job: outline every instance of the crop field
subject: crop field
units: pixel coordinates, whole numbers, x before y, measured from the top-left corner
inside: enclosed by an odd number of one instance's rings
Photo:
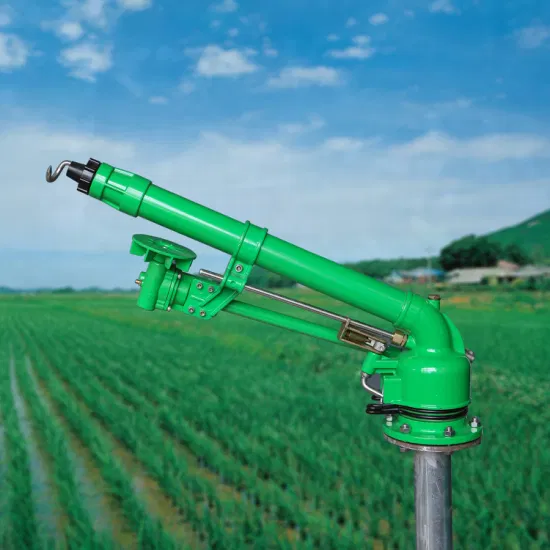
[[[371,397],[359,385],[362,353],[222,313],[213,321],[199,321],[174,312],[145,312],[135,307],[136,296],[78,295],[11,296],[0,299],[0,549],[74,548],[215,549],[414,549],[413,456],[383,441],[381,418],[364,414]],[[550,296],[516,293],[503,294],[443,295],[442,309],[451,316],[477,358],[473,367],[473,414],[480,415],[486,431],[482,445],[453,455],[453,500],[456,549],[542,550],[550,548],[550,376],[548,347],[550,342]],[[296,297],[385,327],[383,323],[313,293],[293,291]]]

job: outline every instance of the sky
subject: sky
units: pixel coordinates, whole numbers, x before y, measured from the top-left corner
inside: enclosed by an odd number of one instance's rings
[[[271,234],[339,262],[376,258],[415,257],[437,254],[448,242],[468,234],[482,234],[519,222],[550,207],[550,3],[542,1],[434,0],[339,1],[151,0],[0,0],[0,285],[22,288],[69,285],[131,288],[144,263],[128,253],[133,233],[148,233],[182,243],[198,253],[193,267],[224,271],[227,256],[154,224],[130,217],[76,191],[73,182],[64,177],[52,184],[44,182],[45,169],[65,159],[86,162],[90,157],[139,174],[172,191],[235,218],[269,228]]]

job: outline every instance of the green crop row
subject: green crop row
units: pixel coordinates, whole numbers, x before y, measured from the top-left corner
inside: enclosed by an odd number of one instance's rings
[[[30,550],[37,550],[41,548],[32,494],[32,484],[30,472],[30,461],[24,438],[19,425],[11,388],[11,381],[10,370],[12,357],[8,343],[7,335],[3,329],[0,333],[0,412],[4,427],[5,455],[7,466],[6,470],[7,480],[7,499],[9,515],[9,525],[2,534],[2,547],[11,550],[23,547]]]
[[[205,324],[174,313],[145,313],[133,308],[134,298],[97,299],[70,300],[34,298],[2,307],[0,318],[17,318],[37,371],[42,367],[66,399],[86,403],[91,414],[104,424],[98,433],[112,432],[138,458],[182,511],[194,508],[198,518],[193,525],[210,549],[210,533],[219,531],[216,548],[266,547],[289,526],[287,548],[374,548],[378,550],[406,550],[414,546],[414,518],[412,454],[402,454],[381,439],[380,419],[363,414],[369,396],[362,391],[356,374],[362,357],[303,337],[225,315]],[[550,470],[550,453],[544,442],[550,438],[550,410],[545,406],[550,387],[545,351],[550,318],[544,314],[456,310],[451,314],[477,358],[473,366],[473,401],[471,414],[480,414],[486,429],[482,446],[453,455],[453,516],[456,548],[518,550],[545,550],[550,547],[550,485],[545,481]],[[317,518],[333,532],[306,535]],[[40,367],[36,354],[44,361]]]
[[[215,486],[205,478],[196,478],[188,473],[180,455],[176,456],[173,447],[165,441],[161,433],[148,417],[138,410],[130,411],[107,394],[104,387],[97,383],[85,369],[86,365],[73,361],[72,355],[58,349],[49,352],[57,370],[81,399],[94,410],[96,414],[115,436],[121,440],[150,470],[169,494],[176,495],[175,503],[181,506],[182,500],[178,494],[176,478],[185,484],[186,488],[199,497],[207,494],[213,510],[217,513],[222,524],[226,503],[221,504],[216,494]],[[318,548],[346,548],[346,541],[356,541],[358,534],[348,528],[339,533],[331,529],[331,521],[324,519],[308,524],[305,520],[301,521],[298,509],[292,521],[294,525],[305,524],[310,528],[301,531],[304,538],[313,538]],[[245,522],[241,525],[244,539],[256,547],[265,537],[264,529],[265,517],[260,508],[264,503],[259,499],[255,499],[254,505],[233,500],[230,507],[230,516],[233,524],[240,518],[251,515],[252,522]],[[156,462],[152,450],[165,460],[162,470]],[[41,337],[47,339],[47,334],[32,334],[33,342],[39,345]],[[187,520],[198,520],[203,529],[209,526],[199,517]],[[138,425],[147,425],[147,433],[137,430]],[[231,540],[225,532],[226,544]],[[220,533],[208,533],[209,537],[216,534],[219,538]],[[241,543],[240,539],[235,542],[237,548]],[[272,495],[265,493],[266,500]],[[190,509],[184,508],[188,514]]]
[[[40,434],[53,461],[56,488],[59,494],[63,510],[69,519],[69,523],[65,534],[67,547],[84,550],[107,549],[113,548],[113,541],[104,535],[99,535],[94,529],[91,518],[86,510],[76,481],[75,466],[69,457],[66,437],[62,429],[43,405],[36,391],[32,380],[27,370],[20,345],[19,336],[14,334],[12,341],[15,353],[15,368],[18,382],[26,401],[30,406],[35,424],[39,427]]]
[[[284,439],[276,439],[276,431],[267,440],[257,439],[253,423],[249,423],[238,414],[251,408],[245,399],[228,398],[215,387],[211,391],[217,398],[218,415],[214,411],[204,414],[199,390],[189,391],[189,385],[185,378],[185,371],[172,366],[158,367],[151,364],[153,358],[146,349],[140,352],[140,357],[134,357],[135,349],[128,350],[125,360],[134,365],[131,371],[124,365],[112,360],[116,350],[112,349],[112,342],[103,340],[104,345],[98,355],[93,351],[80,354],[82,365],[98,373],[102,379],[117,385],[113,389],[143,411],[148,403],[143,401],[144,396],[150,401],[148,410],[158,417],[165,428],[187,445],[195,444],[193,451],[217,472],[238,485],[244,477],[242,466],[247,466],[256,478],[276,481],[281,491],[306,501],[307,505],[326,512],[336,522],[352,521],[356,529],[367,514],[375,516],[377,506],[383,507],[387,497],[381,490],[367,498],[360,489],[363,473],[360,468],[354,469],[355,460],[346,465],[330,460],[339,453],[327,445],[325,439],[319,442],[317,455],[313,452],[304,452],[302,465],[310,463],[310,472],[322,473],[320,481],[309,480],[309,493],[299,486],[307,484],[302,473],[296,469],[295,451],[290,450],[287,435],[295,433],[295,426],[291,424],[287,426]],[[335,480],[332,474],[338,468],[339,477],[352,481],[338,491],[334,491]],[[166,395],[164,380],[169,380],[170,387],[182,388],[178,393],[171,396]],[[84,337],[75,335],[81,349],[88,349],[89,343]],[[379,454],[376,446],[370,446],[371,461],[375,460]],[[140,391],[141,397],[129,390],[128,385]],[[216,449],[220,445],[227,454],[222,456]],[[217,443],[211,444],[204,435],[211,437]],[[198,430],[205,433],[199,438],[195,435]],[[151,403],[158,403],[159,407],[152,407]],[[300,515],[293,515],[296,522]],[[387,493],[388,485],[385,481],[385,487]],[[120,383],[121,378],[127,386]]]
[[[181,549],[181,544],[176,543],[162,528],[159,522],[151,519],[146,509],[137,497],[130,478],[119,461],[115,457],[112,448],[101,432],[96,429],[91,422],[82,415],[77,402],[67,393],[47,366],[38,347],[24,334],[25,347],[27,352],[32,359],[35,371],[47,387],[49,393],[67,420],[77,436],[88,448],[97,462],[103,477],[112,490],[112,494],[120,504],[125,516],[135,532],[139,548],[149,549],[170,550]]]

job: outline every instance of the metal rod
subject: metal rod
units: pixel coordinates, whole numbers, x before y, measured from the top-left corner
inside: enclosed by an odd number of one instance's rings
[[[363,372],[361,376],[361,381],[363,388],[372,394],[381,398],[383,398],[383,393],[376,389],[370,386],[367,382],[370,377],[368,374]]]
[[[245,285],[245,290],[266,297],[303,309],[310,312],[315,313],[340,322],[346,322],[348,318],[312,305],[299,301],[249,285]],[[393,333],[353,320],[354,324],[391,342]],[[220,281],[223,279],[222,275],[202,269],[198,272],[203,276],[216,281]]]
[[[46,173],[46,180],[51,183],[57,180],[61,174],[64,168],[71,165],[71,161],[65,160],[60,163],[52,174],[52,167],[51,165],[47,168]]]
[[[452,498],[451,475],[451,453],[424,451],[416,451],[415,456],[415,497],[416,519],[416,550],[452,550],[453,546],[452,535]]]

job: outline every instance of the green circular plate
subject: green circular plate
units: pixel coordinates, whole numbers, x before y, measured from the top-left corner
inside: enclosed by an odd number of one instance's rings
[[[193,251],[181,245],[162,238],[139,234],[132,237],[133,242],[146,249],[159,254],[182,260],[194,260],[197,256]]]

